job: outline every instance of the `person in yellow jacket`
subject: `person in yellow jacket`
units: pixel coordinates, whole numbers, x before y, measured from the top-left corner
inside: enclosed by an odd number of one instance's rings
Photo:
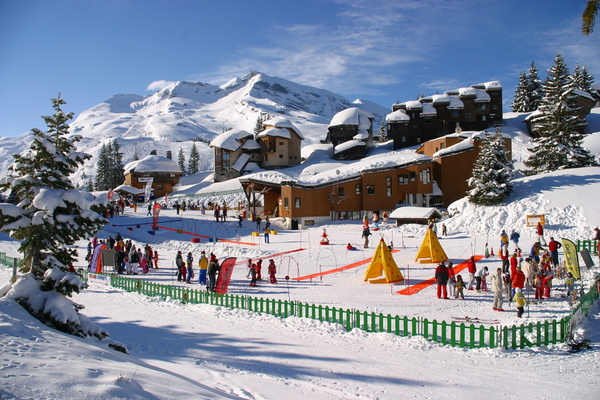
[[[524,312],[524,307],[527,303],[526,299],[521,290],[521,288],[516,288],[515,291],[516,291],[515,295],[513,299],[517,307],[517,317],[521,318]]]
[[[205,255],[205,251],[202,251],[201,254],[199,261],[199,284],[203,285],[207,285],[207,276],[208,260],[206,256]]]

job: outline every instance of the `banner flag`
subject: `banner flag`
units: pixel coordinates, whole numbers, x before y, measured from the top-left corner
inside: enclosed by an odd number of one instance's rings
[[[217,293],[223,295],[227,293],[228,288],[233,270],[237,259],[235,258],[226,258],[221,264],[221,265],[216,284],[215,291]]]
[[[150,201],[151,191],[153,182],[153,178],[149,178],[149,179],[146,183],[144,196],[145,196],[144,200],[146,201]]]
[[[161,210],[161,205],[157,203],[153,205],[152,213],[153,217],[153,228],[157,229],[156,228],[157,224],[159,215]]]
[[[579,262],[576,245],[569,239],[562,238],[563,246],[567,268],[572,274],[575,279],[580,279],[580,269]]]

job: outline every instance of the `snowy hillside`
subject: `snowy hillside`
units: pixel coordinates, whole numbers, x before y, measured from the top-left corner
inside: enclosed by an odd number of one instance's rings
[[[253,71],[241,78],[235,78],[221,86],[197,82],[175,82],[149,96],[142,96],[134,94],[118,94],[82,113],[70,124],[72,133],[80,135],[84,138],[77,148],[96,156],[106,140],[118,139],[123,151],[125,163],[132,161],[135,152],[143,158],[153,150],[164,156],[169,149],[175,158],[182,147],[187,158],[192,140],[201,140],[196,144],[203,160],[199,170],[212,168],[212,153],[206,144],[219,134],[228,129],[243,129],[252,133],[259,115],[266,113],[272,115],[283,114],[300,130],[305,139],[303,145],[316,143],[325,138],[330,120],[337,112],[350,107],[361,107],[373,113],[379,120],[388,113],[388,109],[367,100],[357,100],[353,103],[341,96],[325,90],[299,84]],[[27,133],[18,137],[0,138],[0,170],[5,171],[12,160],[11,154],[24,151],[31,137]],[[95,175],[94,161],[90,161],[74,178],[79,183]],[[38,128],[45,130],[42,119]]]

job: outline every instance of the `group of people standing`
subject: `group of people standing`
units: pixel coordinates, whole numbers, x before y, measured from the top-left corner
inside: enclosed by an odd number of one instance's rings
[[[200,257],[198,261],[198,283],[201,285],[205,285],[207,290],[214,293],[219,274],[221,267],[219,261],[214,253],[210,253],[210,257],[206,257],[205,251],[201,251]],[[177,280],[191,285],[195,276],[194,269],[194,259],[191,251],[187,255],[184,260],[184,258],[181,251],[178,251],[175,259],[175,263],[177,268]]]
[[[152,247],[148,244],[136,247],[131,240],[125,241],[118,232],[115,237],[110,236],[105,240],[101,240],[95,235],[87,246],[88,253],[86,259],[89,262],[88,269],[92,268],[92,263],[93,253],[98,245],[106,245],[106,249],[111,249],[115,251],[115,262],[114,271],[118,274],[126,274],[137,275],[141,273],[146,275],[152,269],[158,269],[158,264],[159,256],[157,251],[152,249]]]
[[[254,287],[258,286],[257,282],[262,280],[262,260],[260,259],[255,262],[248,258],[247,265],[248,272],[246,277],[251,279],[250,286]],[[273,259],[270,259],[267,269],[269,276],[269,280],[271,284],[277,284],[276,274],[277,270],[276,265]]]
[[[533,291],[535,299],[542,299],[551,297],[552,282],[555,274],[561,275],[565,272],[559,266],[558,250],[563,246],[552,237],[548,243],[544,240],[543,226],[539,223],[536,227],[537,239],[531,248],[530,253],[524,260],[521,256],[523,252],[519,246],[520,235],[512,229],[510,236],[503,229],[500,235],[500,247],[499,254],[503,265],[490,274],[487,266],[477,267],[474,255],[467,261],[468,283],[464,282],[460,274],[455,274],[452,263],[446,266],[443,261],[436,267],[435,276],[437,284],[437,298],[446,299],[450,296],[464,299],[464,290],[474,290],[479,293],[488,290],[486,277],[490,276],[491,290],[494,296],[492,306],[494,311],[504,311],[503,306],[504,294],[517,305],[517,316],[522,317],[526,300],[523,291]],[[573,293],[574,278],[569,271],[565,276],[568,297]],[[513,254],[509,256],[509,241],[514,244]],[[547,248],[542,248],[542,242]]]

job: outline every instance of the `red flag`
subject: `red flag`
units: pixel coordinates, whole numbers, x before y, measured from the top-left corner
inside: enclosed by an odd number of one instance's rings
[[[226,258],[221,264],[221,266],[216,284],[215,291],[217,293],[223,295],[227,293],[228,288],[233,270],[236,262],[236,258]]]

